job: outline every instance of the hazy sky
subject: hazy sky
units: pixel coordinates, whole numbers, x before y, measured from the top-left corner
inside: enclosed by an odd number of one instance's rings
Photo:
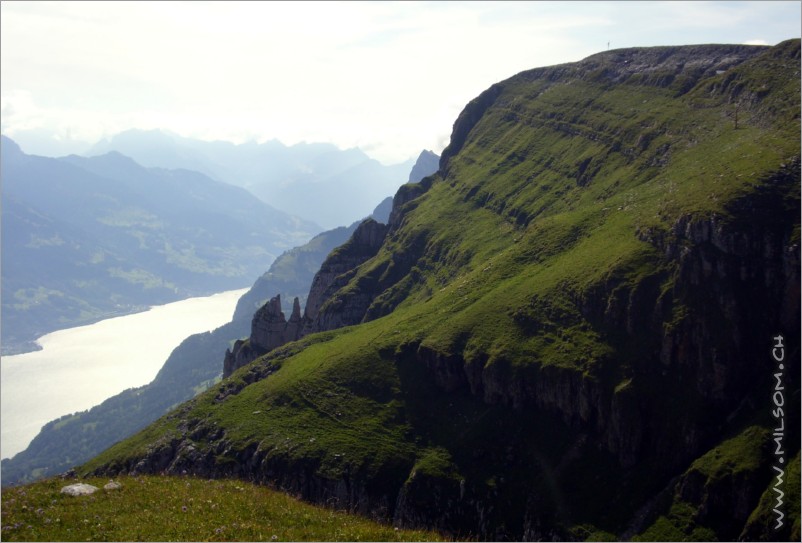
[[[800,2],[405,2],[289,2],[3,2],[0,6],[0,92],[2,99],[2,133],[18,140],[27,153],[75,152],[104,136],[130,128],[164,128],[190,137],[236,141],[278,139],[287,144],[303,141],[329,141],[343,148],[357,146],[384,163],[399,162],[427,148],[440,152],[448,142],[452,124],[464,105],[488,86],[525,69],[573,61],[609,48],[700,43],[739,43],[772,44],[800,36]]]

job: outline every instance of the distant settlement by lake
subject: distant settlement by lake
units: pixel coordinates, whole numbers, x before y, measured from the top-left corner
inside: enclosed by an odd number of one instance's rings
[[[86,410],[127,389],[144,385],[152,381],[174,348],[189,335],[212,330],[230,321],[238,299],[249,289],[238,289],[204,297],[198,297],[155,307],[140,313],[107,319],[90,325],[61,330],[43,336],[36,341],[43,347],[40,351],[2,357],[0,364],[0,457],[8,458],[25,449],[46,423],[65,415]],[[222,372],[223,352],[220,361]]]

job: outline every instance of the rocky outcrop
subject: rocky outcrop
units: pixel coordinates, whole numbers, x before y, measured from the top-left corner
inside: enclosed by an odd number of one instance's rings
[[[579,65],[588,76],[598,78],[610,83],[623,83],[635,77],[639,78],[639,83],[651,86],[668,87],[672,85],[679,85],[678,90],[689,91],[700,79],[722,73],[765,51],[764,47],[743,45],[722,45],[713,47],[705,46],[667,46],[644,48],[630,48],[598,53],[583,60]]]
[[[408,184],[416,184],[420,182],[425,178],[437,172],[439,165],[439,156],[428,150],[423,150],[419,156],[409,175]],[[389,218],[394,206],[396,198],[388,197],[373,212],[372,217],[379,222],[389,224]]]
[[[300,309],[300,303],[297,297],[293,300],[293,310],[289,321],[287,321],[281,307],[281,299],[279,294],[271,299],[255,313],[252,321],[250,337],[246,340],[237,340],[231,350],[226,350],[223,375],[227,377],[236,370],[266,353],[289,342],[300,338],[303,324]]]
[[[286,319],[281,307],[280,295],[275,296],[254,314],[250,338],[246,340],[238,340],[232,349],[227,351],[224,360],[224,377],[228,377],[236,370],[268,352],[311,333],[330,330],[359,323],[365,316],[373,298],[368,292],[355,297],[345,298],[332,298],[334,294],[350,280],[357,267],[376,254],[384,240],[388,227],[372,219],[366,219],[357,228],[347,242],[332,252],[323,263],[313,279],[303,317],[301,313],[299,299],[295,298],[290,319]]]
[[[393,198],[390,196],[388,196],[375,208],[371,215],[372,218],[378,222],[383,224],[387,224],[389,220],[389,216],[391,212],[392,208],[392,204]]]
[[[223,378],[227,378],[236,370],[246,365],[265,353],[264,351],[252,348],[248,339],[237,339],[234,343],[231,349],[227,349],[224,356],[223,369]]]
[[[502,93],[504,89],[503,83],[498,83],[493,85],[467,104],[454,123],[449,144],[442,152],[440,160],[439,169],[444,173],[448,171],[448,165],[449,161],[453,156],[457,155],[464,145],[470,132]]]
[[[323,262],[312,281],[302,318],[296,298],[291,319],[287,322],[282,311],[279,297],[274,298],[257,311],[254,317],[251,337],[247,340],[238,340],[231,351],[227,351],[224,362],[224,377],[262,355],[290,341],[294,341],[307,334],[339,328],[381,316],[383,312],[370,309],[378,292],[368,289],[362,289],[353,296],[333,297],[335,293],[349,282],[357,267],[375,255],[383,243],[389,229],[382,221],[369,218],[357,226],[348,241],[333,251]],[[439,157],[432,152],[424,150],[410,173],[410,184],[401,187],[392,202],[391,208],[380,213],[390,215],[385,219],[390,225],[400,220],[403,205],[431,188],[431,180],[424,178],[437,170]]]
[[[287,343],[299,339],[302,323],[299,300],[296,296],[293,302],[293,310],[289,321],[286,320],[281,307],[280,294],[273,298],[254,314],[252,325],[251,344],[267,352]]]
[[[98,487],[84,483],[76,483],[63,487],[59,493],[70,495],[68,496],[78,496],[89,495],[99,490]]]
[[[118,490],[122,488],[122,484],[118,482],[111,480],[103,486],[103,490],[109,491]]]
[[[387,233],[388,227],[371,219],[367,219],[357,229],[348,242],[336,250],[327,258],[314,278],[305,309],[303,335],[360,323],[372,299],[371,292],[366,292],[360,296],[351,298],[333,297],[336,292],[348,283],[359,266],[377,253],[382,244]]]
[[[408,184],[400,187],[393,199],[392,209],[389,218],[388,224],[392,230],[399,228],[401,224],[401,220],[405,212],[410,211],[414,207],[408,204],[429,190],[432,185],[432,179],[427,177],[415,184]]]

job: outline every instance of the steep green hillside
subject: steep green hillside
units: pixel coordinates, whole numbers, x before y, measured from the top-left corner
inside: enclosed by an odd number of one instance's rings
[[[310,500],[390,519],[399,527],[434,527],[462,537],[489,539],[590,539],[677,536],[726,539],[747,531],[765,509],[760,497],[769,489],[771,455],[760,452],[772,427],[773,338],[782,334],[786,346],[784,438],[788,461],[799,451],[799,312],[800,44],[795,39],[772,48],[740,46],[688,46],[610,51],[577,63],[527,71],[495,85],[467,105],[457,121],[437,174],[398,191],[385,238],[376,255],[335,279],[342,286],[322,301],[316,323],[335,322],[354,325],[313,334],[274,350],[81,468],[85,474],[191,473],[206,477],[239,477],[272,484]],[[727,525],[721,521],[719,505],[738,502]],[[798,525],[799,510],[788,508],[788,523]],[[719,460],[743,454],[734,466]]]

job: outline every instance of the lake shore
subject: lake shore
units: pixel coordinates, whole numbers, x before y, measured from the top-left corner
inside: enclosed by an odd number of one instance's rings
[[[102,320],[93,324],[70,328],[46,334],[37,340],[41,350],[3,357],[0,373],[2,419],[0,423],[0,456],[5,459],[25,449],[44,424],[63,416],[88,409],[124,390],[146,384],[154,378],[173,349],[189,335],[211,330],[230,321],[238,300],[248,289],[242,288],[212,295],[188,299],[150,308],[144,311]]]
[[[118,310],[108,312],[89,318],[75,322],[68,327],[55,330],[43,331],[36,340],[13,342],[9,344],[0,346],[0,356],[8,356],[25,354],[42,350],[39,340],[46,335],[63,330],[87,326],[109,319],[136,314],[147,311],[152,308],[175,302],[165,302],[165,304],[159,304],[155,306],[141,305],[125,307]]]

